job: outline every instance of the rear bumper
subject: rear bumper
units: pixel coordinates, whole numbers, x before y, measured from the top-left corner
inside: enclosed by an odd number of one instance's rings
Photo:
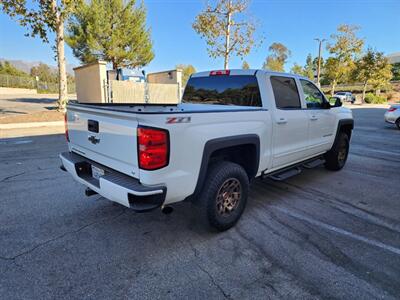
[[[85,185],[104,197],[112,201],[117,202],[136,211],[141,212],[148,211],[160,207],[164,203],[166,194],[166,186],[144,186],[136,179],[97,163],[77,154],[70,152],[65,152],[59,155],[63,165],[67,172],[69,172],[75,180]],[[104,170],[104,175],[98,179],[92,178],[91,165]]]

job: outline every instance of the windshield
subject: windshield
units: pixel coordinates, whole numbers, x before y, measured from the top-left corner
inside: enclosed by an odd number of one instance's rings
[[[226,105],[249,106],[254,106],[261,107],[262,105],[260,93],[257,78],[253,75],[237,75],[233,76],[225,75],[218,76],[198,77],[190,78],[186,86],[182,99],[182,103],[192,103],[215,104]]]

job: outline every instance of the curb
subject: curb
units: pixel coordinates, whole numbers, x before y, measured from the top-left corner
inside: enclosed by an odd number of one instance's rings
[[[15,129],[28,128],[47,127],[64,126],[64,121],[53,121],[49,122],[38,122],[18,123],[14,123],[4,124],[0,124],[0,129]]]

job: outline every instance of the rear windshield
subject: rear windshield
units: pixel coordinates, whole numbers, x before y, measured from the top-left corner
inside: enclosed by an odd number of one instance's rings
[[[182,103],[192,103],[215,104],[227,105],[248,106],[255,106],[260,107],[262,106],[259,88],[257,80],[254,75],[235,75],[233,76],[225,75],[220,76],[198,77],[190,78],[186,86],[182,99]]]

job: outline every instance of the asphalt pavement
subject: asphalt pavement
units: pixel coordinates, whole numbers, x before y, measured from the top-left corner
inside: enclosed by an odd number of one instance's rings
[[[320,299],[324,298],[357,299],[394,299],[400,296],[400,130],[383,122],[384,108],[362,108],[353,110],[356,125],[351,142],[351,150],[346,167],[338,172],[327,171],[322,166],[305,172],[284,182],[254,180],[246,210],[237,226],[224,233],[211,233],[199,225],[190,203],[177,204],[172,214],[164,215],[158,210],[140,215],[98,196],[85,197],[83,186],[74,182],[69,175],[59,170],[58,154],[66,150],[65,137],[59,134],[0,139],[0,294],[2,299],[189,299],[276,299]]]

